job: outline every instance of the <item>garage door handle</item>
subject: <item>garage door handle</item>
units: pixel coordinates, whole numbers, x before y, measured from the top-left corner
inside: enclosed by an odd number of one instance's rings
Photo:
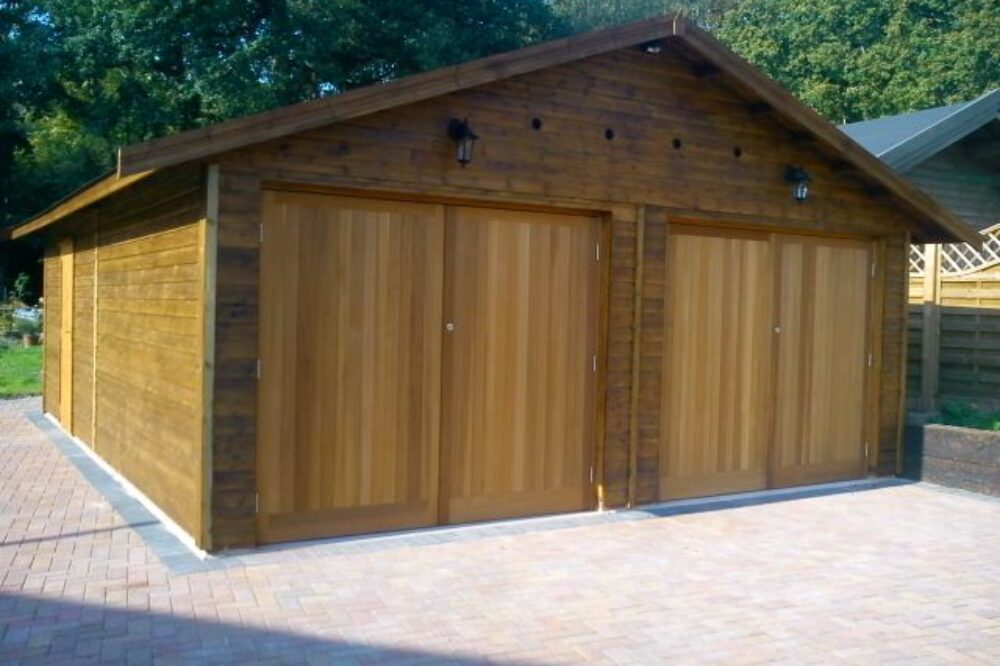
[[[454,332],[456,328],[456,325],[452,322],[447,322],[445,326],[446,331],[449,332]]]

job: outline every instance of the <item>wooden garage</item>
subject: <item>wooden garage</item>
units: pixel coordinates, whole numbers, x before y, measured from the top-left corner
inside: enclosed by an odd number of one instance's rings
[[[11,235],[46,234],[46,412],[141,491],[205,549],[591,509],[896,473],[901,449],[905,350],[906,254],[910,242],[977,241],[976,233],[705,33],[682,19],[657,19],[583,35],[126,147],[116,172],[12,230]]]

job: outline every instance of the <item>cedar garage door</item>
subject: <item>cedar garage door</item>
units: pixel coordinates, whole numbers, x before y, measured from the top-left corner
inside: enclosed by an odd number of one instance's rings
[[[590,465],[593,445],[597,311],[597,269],[594,252],[599,222],[590,217],[495,210],[286,192],[265,192],[260,315],[261,370],[258,433],[259,539],[263,542],[394,529],[586,508],[591,505]]]
[[[668,242],[660,424],[660,497],[670,499],[836,480],[863,476],[871,245],[863,241],[817,238],[679,225],[672,227]]]

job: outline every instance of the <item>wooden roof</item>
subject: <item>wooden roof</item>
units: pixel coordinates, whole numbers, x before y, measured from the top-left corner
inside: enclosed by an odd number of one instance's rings
[[[890,196],[917,221],[926,240],[980,242],[980,236],[953,213],[945,209],[777,84],[684,17],[660,17],[599,31],[577,35],[316,100],[284,107],[129,146],[120,150],[117,174],[77,193],[63,204],[12,229],[9,236],[16,238],[34,232],[130,184],[150,171],[209,157],[219,153],[416,102],[592,56],[660,40],[684,54],[699,73],[716,75],[747,98],[757,110],[770,112],[798,135],[814,142],[815,147],[844,168]]]

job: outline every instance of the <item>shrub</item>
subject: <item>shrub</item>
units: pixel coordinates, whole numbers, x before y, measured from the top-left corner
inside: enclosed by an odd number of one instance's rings
[[[940,413],[940,417],[934,421],[944,424],[990,431],[1000,431],[1000,410],[982,409],[971,403],[955,401],[942,402]]]

